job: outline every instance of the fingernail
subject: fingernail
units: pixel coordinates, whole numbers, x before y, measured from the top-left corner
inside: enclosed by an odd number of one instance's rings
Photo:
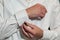
[[[33,29],[32,28],[28,26],[27,28],[29,29]]]
[[[27,26],[28,26],[26,22],[23,23]]]

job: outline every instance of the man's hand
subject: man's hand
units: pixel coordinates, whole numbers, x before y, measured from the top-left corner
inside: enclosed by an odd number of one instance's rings
[[[40,18],[38,17],[43,18],[47,12],[46,8],[42,5],[41,4],[37,4],[31,7],[26,9],[27,13],[29,17],[29,18],[33,19],[38,18],[36,19]]]
[[[29,23],[25,22],[22,26],[21,29],[22,27],[22,32],[23,32],[25,36],[31,39],[35,38],[38,39],[42,38],[43,34],[43,30],[34,25],[33,25]]]

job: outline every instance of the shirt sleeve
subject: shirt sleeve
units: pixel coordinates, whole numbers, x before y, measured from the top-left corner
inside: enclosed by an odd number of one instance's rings
[[[8,0],[4,1],[5,3],[4,2],[5,6],[6,9],[7,7],[7,11],[8,9],[10,13],[15,16],[16,19],[19,25],[23,23],[27,18],[28,20],[28,16],[26,10],[25,9],[27,8],[25,8],[27,4],[28,3],[23,1],[22,3],[22,1],[14,0]],[[20,2],[21,2],[21,3],[20,4]],[[23,4],[23,2],[24,2],[24,3]],[[26,5],[25,6],[25,4],[26,4]]]
[[[0,40],[10,36],[17,31],[17,26],[18,26],[14,17],[15,16],[13,16],[8,17],[9,15],[4,17],[3,16],[4,11],[3,13],[3,6],[1,2],[0,4]],[[5,17],[7,17],[9,18],[5,19]],[[6,13],[6,15],[7,15],[7,14]]]
[[[54,22],[52,23],[54,24],[50,23],[54,26],[50,26],[51,30],[44,30],[43,38],[41,39],[45,39],[48,40],[46,39],[51,40],[60,40],[60,4],[56,4],[58,5],[55,5],[55,7],[53,11],[53,13],[55,16],[54,15],[55,19],[54,18],[52,22]],[[51,20],[52,20],[52,19],[51,18]]]
[[[13,34],[17,31],[18,25],[20,25],[23,24],[24,21],[26,21],[28,17],[26,11],[24,9],[23,10],[20,10],[20,7],[21,5],[19,5],[19,2],[18,2],[15,0],[15,3],[14,2],[13,0],[4,0],[3,2],[0,1],[0,40],[3,39],[10,37]],[[16,13],[14,14],[14,13]],[[15,4],[16,4],[16,5]],[[14,5],[14,6],[13,6]]]
[[[28,16],[26,10],[22,10],[20,11],[15,14],[15,18],[16,18],[18,24],[21,25],[23,24],[21,23],[24,23],[27,19],[28,21]]]

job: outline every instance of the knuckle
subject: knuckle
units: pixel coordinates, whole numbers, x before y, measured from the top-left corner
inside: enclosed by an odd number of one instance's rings
[[[44,17],[43,15],[42,18]]]
[[[36,35],[36,32],[32,33],[35,35]]]

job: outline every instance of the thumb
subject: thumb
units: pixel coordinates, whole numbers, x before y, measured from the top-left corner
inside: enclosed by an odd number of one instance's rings
[[[26,22],[24,23],[27,27],[28,26],[33,29],[35,28],[32,26],[35,26],[30,23]]]

